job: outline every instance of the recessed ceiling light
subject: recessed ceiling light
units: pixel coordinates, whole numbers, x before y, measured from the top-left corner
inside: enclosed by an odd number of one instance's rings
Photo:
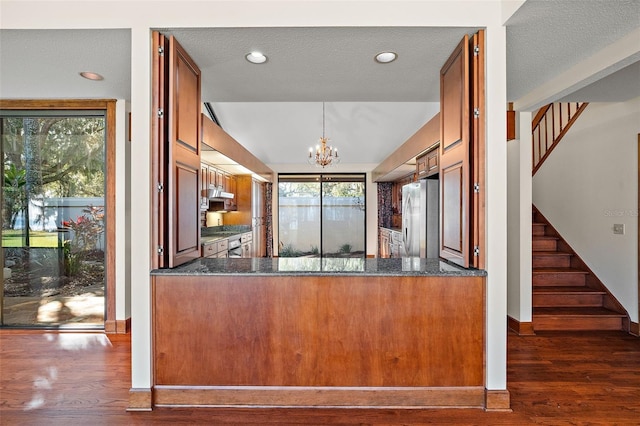
[[[261,64],[267,61],[267,57],[263,54],[260,52],[255,51],[247,54],[245,57],[249,62],[256,64]]]
[[[83,77],[87,79],[97,81],[102,80],[105,78],[103,76],[97,73],[84,71],[86,72],[80,72],[79,74]]]
[[[375,56],[375,61],[379,63],[388,63],[392,62],[397,58],[397,54],[394,52],[381,52]]]

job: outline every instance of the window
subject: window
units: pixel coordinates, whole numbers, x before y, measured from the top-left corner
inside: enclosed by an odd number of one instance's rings
[[[307,175],[279,175],[279,257],[365,257],[365,176],[360,174],[312,174]]]

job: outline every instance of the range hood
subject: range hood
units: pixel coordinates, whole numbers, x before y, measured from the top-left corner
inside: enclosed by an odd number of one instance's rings
[[[221,187],[217,187],[213,185],[210,185],[208,191],[207,198],[211,201],[222,201],[235,198],[233,193],[223,192]]]

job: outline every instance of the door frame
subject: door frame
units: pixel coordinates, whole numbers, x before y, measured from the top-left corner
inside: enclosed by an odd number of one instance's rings
[[[11,110],[104,110],[106,127],[105,132],[105,259],[105,306],[104,329],[106,333],[127,332],[116,324],[116,302],[115,260],[116,240],[115,204],[116,176],[115,170],[116,128],[116,99],[70,99],[48,100],[26,100],[12,99],[10,100],[0,100],[0,109]]]
[[[355,173],[343,172],[331,172],[327,173],[323,172],[319,172],[315,173],[280,173],[277,175],[276,192],[276,198],[279,199],[279,189],[280,177],[293,176],[319,176],[320,192],[319,196],[320,202],[319,208],[322,209],[322,183],[325,182],[324,177],[334,175],[342,175],[361,176],[364,187],[363,188],[364,199],[363,203],[364,207],[363,239],[364,249],[364,257],[367,257],[367,200],[367,180],[366,173],[357,172]],[[277,218],[278,228],[277,235],[274,235],[274,241],[278,241],[278,243],[273,245],[278,247],[278,258],[280,255],[279,251],[280,231],[280,205],[278,200],[278,220]],[[319,251],[321,258],[323,251],[323,229],[322,210],[320,216],[320,234]]]

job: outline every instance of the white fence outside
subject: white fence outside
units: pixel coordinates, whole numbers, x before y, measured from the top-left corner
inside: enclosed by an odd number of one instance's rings
[[[320,224],[322,213],[323,248],[324,254],[342,252],[349,245],[351,252],[364,251],[365,214],[361,199],[354,197],[323,197],[322,211],[319,197],[279,197],[279,237],[280,248],[289,247],[297,251],[308,253],[319,248],[321,235]]]

